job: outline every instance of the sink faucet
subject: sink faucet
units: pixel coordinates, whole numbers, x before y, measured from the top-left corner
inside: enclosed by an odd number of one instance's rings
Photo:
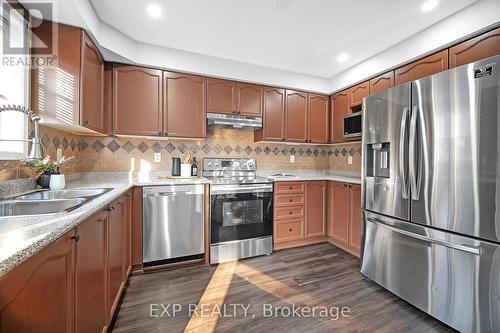
[[[28,159],[33,160],[38,160],[42,159],[42,149],[40,137],[40,131],[39,126],[40,118],[35,112],[28,109],[19,105],[15,105],[5,104],[0,107],[0,113],[6,111],[15,111],[20,112],[26,115],[30,121],[34,123],[34,135],[33,139],[0,139],[0,141],[17,142],[31,142],[32,144],[31,150],[29,154]],[[4,97],[1,94],[0,97]]]

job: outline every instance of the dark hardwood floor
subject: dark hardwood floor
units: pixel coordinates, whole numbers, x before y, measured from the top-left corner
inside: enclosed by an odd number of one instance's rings
[[[114,327],[114,332],[277,332],[443,332],[450,330],[434,319],[398,298],[372,282],[365,279],[359,272],[359,259],[329,244],[319,244],[276,252],[272,255],[212,266],[197,266],[159,272],[132,277],[122,302]],[[276,307],[285,307],[293,311],[292,304],[298,307],[316,308],[315,316],[294,317],[285,309],[281,311]],[[193,308],[198,304],[198,311],[189,316],[189,303]],[[173,316],[173,304],[179,304],[180,310]],[[219,316],[217,310],[224,311],[224,304],[227,317]],[[321,312],[322,307],[331,308],[331,312]],[[241,305],[248,307],[246,315]],[[340,312],[344,307],[344,317]],[[232,312],[236,307],[236,315]]]

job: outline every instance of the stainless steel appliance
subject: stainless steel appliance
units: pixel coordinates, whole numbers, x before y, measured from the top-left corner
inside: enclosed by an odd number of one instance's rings
[[[210,263],[213,264],[231,260],[244,258],[272,253],[273,215],[273,182],[269,179],[256,176],[256,163],[254,159],[203,159],[203,175],[211,180],[210,201]]]
[[[344,117],[344,137],[347,138],[357,137],[361,137],[362,133],[362,111],[358,112],[356,112],[351,114]]]
[[[262,128],[262,117],[243,116],[239,115],[234,115],[211,113],[207,113],[207,124],[209,128],[222,128],[227,127],[237,129],[253,130],[257,130]]]
[[[459,331],[466,332],[500,332],[500,209],[500,148],[500,79],[499,75],[500,57],[497,56],[405,84],[366,98],[363,103],[364,112],[362,154],[364,241],[361,269],[363,274],[400,297]]]
[[[146,265],[157,264],[183,259],[200,258],[204,252],[204,184],[192,185],[151,186],[143,188],[143,261]]]

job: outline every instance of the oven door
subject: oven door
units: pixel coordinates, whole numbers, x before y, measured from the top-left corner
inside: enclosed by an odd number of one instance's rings
[[[273,188],[272,184],[251,184],[245,185],[211,185],[211,245],[238,240],[249,239],[268,236],[272,236],[273,230]]]

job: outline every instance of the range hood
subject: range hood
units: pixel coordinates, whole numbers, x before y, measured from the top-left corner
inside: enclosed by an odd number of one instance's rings
[[[262,117],[255,117],[235,115],[218,114],[212,113],[207,113],[207,124],[209,128],[219,128],[228,127],[236,129],[257,130],[262,128]]]

